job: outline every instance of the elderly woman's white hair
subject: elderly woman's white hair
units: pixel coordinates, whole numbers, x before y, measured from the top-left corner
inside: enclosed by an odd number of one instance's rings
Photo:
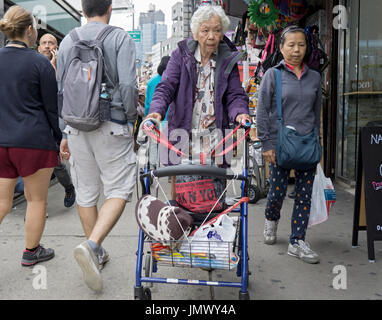
[[[220,18],[222,26],[222,31],[223,35],[227,32],[229,27],[230,21],[229,19],[222,8],[223,7],[217,6],[201,6],[196,10],[191,19],[191,25],[190,23],[192,33],[195,35],[197,34],[199,28],[201,23],[208,20],[211,16],[217,16]]]

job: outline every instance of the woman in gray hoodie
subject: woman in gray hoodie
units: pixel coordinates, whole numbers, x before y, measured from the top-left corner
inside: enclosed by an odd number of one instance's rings
[[[281,36],[280,49],[284,59],[276,66],[268,70],[264,75],[260,86],[257,114],[257,122],[258,136],[263,145],[263,157],[269,162],[270,184],[265,215],[264,243],[271,245],[275,243],[278,223],[282,204],[287,192],[289,170],[278,166],[275,152],[278,128],[277,121],[276,84],[275,68],[281,69],[282,78],[282,116],[284,125],[293,128],[301,135],[305,135],[317,128],[318,133],[320,129],[321,95],[321,77],[319,73],[311,69],[303,63],[307,47],[306,36],[304,30],[296,26],[290,26],[284,30]],[[295,190],[296,194],[293,211],[291,225],[292,232],[290,238],[290,242],[287,253],[309,263],[319,263],[319,257],[304,240],[309,219],[313,181],[316,167],[308,170],[295,170],[296,182]]]

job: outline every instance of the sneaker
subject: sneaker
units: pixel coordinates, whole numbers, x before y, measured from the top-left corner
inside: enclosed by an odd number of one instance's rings
[[[100,275],[99,266],[99,262],[98,258],[93,250],[87,241],[86,241],[77,246],[74,250],[74,257],[79,265],[83,273],[83,278],[86,285],[91,289],[99,293],[102,289],[102,280]]]
[[[277,235],[278,219],[277,221],[273,221],[266,219],[265,220],[265,224],[264,231],[263,236],[264,234],[264,243],[270,245],[274,245],[272,244],[276,243],[277,237],[276,233]]]
[[[298,240],[298,243],[293,244],[289,244],[287,254],[299,258],[305,262],[309,263],[314,264],[319,262],[319,258],[318,254],[311,250],[308,244],[302,240]]]
[[[109,254],[101,245],[99,252],[97,256],[98,258],[99,266],[99,270],[102,270],[107,262],[110,260]]]
[[[40,245],[39,245],[37,249],[33,252],[25,249],[23,253],[21,264],[21,265],[26,267],[34,265],[39,262],[46,261],[52,259],[54,256],[54,250],[50,248],[46,249]]]
[[[71,186],[65,189],[65,195],[64,202],[64,206],[68,208],[72,206],[74,204],[76,197],[75,190],[73,185],[71,185]]]

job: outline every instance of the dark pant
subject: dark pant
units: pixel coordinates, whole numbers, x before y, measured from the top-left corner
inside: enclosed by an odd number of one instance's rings
[[[65,165],[58,159],[59,163],[57,167],[54,168],[54,174],[57,178],[60,184],[66,189],[67,189],[72,186],[72,181],[70,176],[67,170]]]
[[[290,243],[293,244],[300,240],[304,240],[309,219],[311,203],[311,197],[314,178],[316,168],[313,169],[302,171],[295,170],[295,185],[296,197],[294,203],[291,225],[292,232],[290,238]],[[270,180],[270,188],[267,199],[267,203],[265,213],[266,219],[274,221],[280,219],[280,213],[285,196],[287,192],[289,174],[291,170],[270,164],[269,168]]]

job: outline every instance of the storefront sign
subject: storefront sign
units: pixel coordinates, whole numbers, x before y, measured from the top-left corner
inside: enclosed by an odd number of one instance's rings
[[[373,80],[354,80],[352,81],[351,82],[351,87],[353,92],[372,92],[373,90]]]
[[[338,5],[333,8],[333,14],[337,15],[334,17],[333,24],[333,28],[335,28],[337,30],[344,30],[348,29],[348,13],[346,7],[342,5]]]
[[[374,245],[374,241],[378,240],[382,240],[382,127],[364,127],[360,129],[357,181],[355,203],[353,234],[353,246],[357,244],[355,233],[359,230],[367,230],[368,254],[370,262],[375,260]],[[366,214],[366,228],[359,228],[359,217],[362,209],[360,198],[362,195],[364,189],[364,206]]]

